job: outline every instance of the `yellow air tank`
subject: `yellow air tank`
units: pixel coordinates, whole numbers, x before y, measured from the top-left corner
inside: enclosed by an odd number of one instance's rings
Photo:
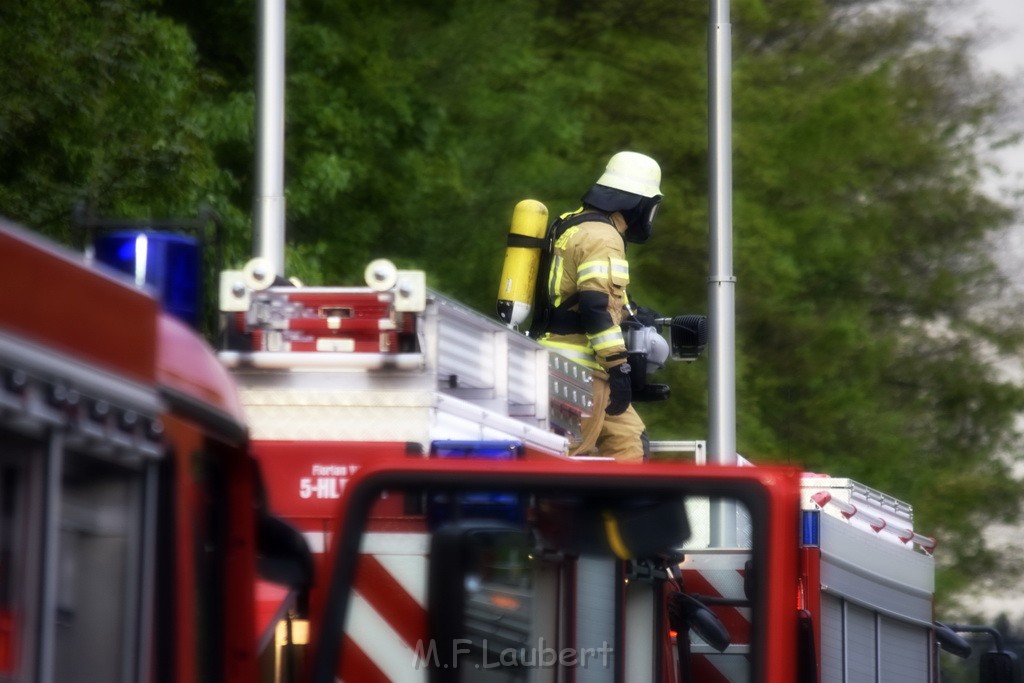
[[[497,312],[500,319],[510,327],[516,327],[526,320],[532,308],[535,286],[548,220],[548,210],[544,204],[535,200],[527,199],[519,202],[514,208],[504,263],[497,295]]]

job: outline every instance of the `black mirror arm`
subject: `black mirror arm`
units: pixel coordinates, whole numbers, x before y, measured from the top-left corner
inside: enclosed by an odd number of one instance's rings
[[[958,633],[987,633],[993,638],[995,649],[1000,652],[1004,651],[1004,646],[1002,636],[998,630],[993,627],[984,625],[952,624],[947,624],[947,628]]]

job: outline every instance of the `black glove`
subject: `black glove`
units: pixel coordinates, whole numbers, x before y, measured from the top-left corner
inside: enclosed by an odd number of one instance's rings
[[[630,374],[631,369],[629,363],[623,363],[608,369],[609,377],[609,387],[610,397],[606,412],[610,416],[620,415],[626,411],[631,403],[632,389]]]
[[[653,309],[641,306],[637,308],[633,318],[645,327],[661,327],[656,324],[656,319],[663,317],[658,312]]]

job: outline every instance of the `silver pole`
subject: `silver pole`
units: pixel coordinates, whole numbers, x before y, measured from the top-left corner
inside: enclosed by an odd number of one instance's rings
[[[712,464],[735,465],[737,461],[736,445],[735,374],[735,284],[732,257],[731,38],[729,0],[710,0],[708,44],[709,72],[709,143],[711,148],[709,171],[710,210],[709,215],[710,240],[709,305],[709,430],[707,461]],[[712,544],[719,547],[732,547],[736,545],[736,513],[734,505],[717,501],[711,508]]]
[[[285,24],[285,0],[261,0],[259,10],[259,32],[258,39],[259,69],[257,91],[257,192],[254,209],[254,255],[268,260],[277,275],[284,275],[285,213],[284,184]]]

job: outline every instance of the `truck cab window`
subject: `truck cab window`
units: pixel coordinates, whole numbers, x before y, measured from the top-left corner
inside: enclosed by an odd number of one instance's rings
[[[141,608],[143,599],[142,542],[144,471],[137,465],[128,465],[73,450],[63,450],[61,437],[45,431],[18,434],[0,429],[0,605],[0,682],[87,680],[118,681],[136,680]]]
[[[226,578],[224,553],[227,536],[228,514],[226,498],[216,495],[226,487],[225,474],[217,459],[206,452],[196,452],[192,459],[192,473],[196,481],[196,506],[193,519],[195,553],[196,649],[199,660],[197,664],[197,681],[218,681],[222,674],[222,642],[225,620],[222,604]]]
[[[59,541],[57,579],[54,680],[119,680],[132,679],[134,645],[138,642],[142,535],[141,531],[143,479],[140,471],[80,453],[68,452],[65,458],[61,488]]]
[[[19,514],[21,493],[20,471],[12,464],[0,462],[0,676],[11,674],[14,670],[15,652],[15,607],[16,583],[20,583],[21,576],[15,576],[14,567],[15,548],[22,543]]]
[[[38,514],[33,517],[30,501],[38,499],[38,477],[34,477],[31,441],[0,430],[0,436],[4,444],[0,457],[0,680],[19,680],[28,674],[25,652],[36,615],[34,605],[24,597],[30,595],[35,588],[39,572]]]

